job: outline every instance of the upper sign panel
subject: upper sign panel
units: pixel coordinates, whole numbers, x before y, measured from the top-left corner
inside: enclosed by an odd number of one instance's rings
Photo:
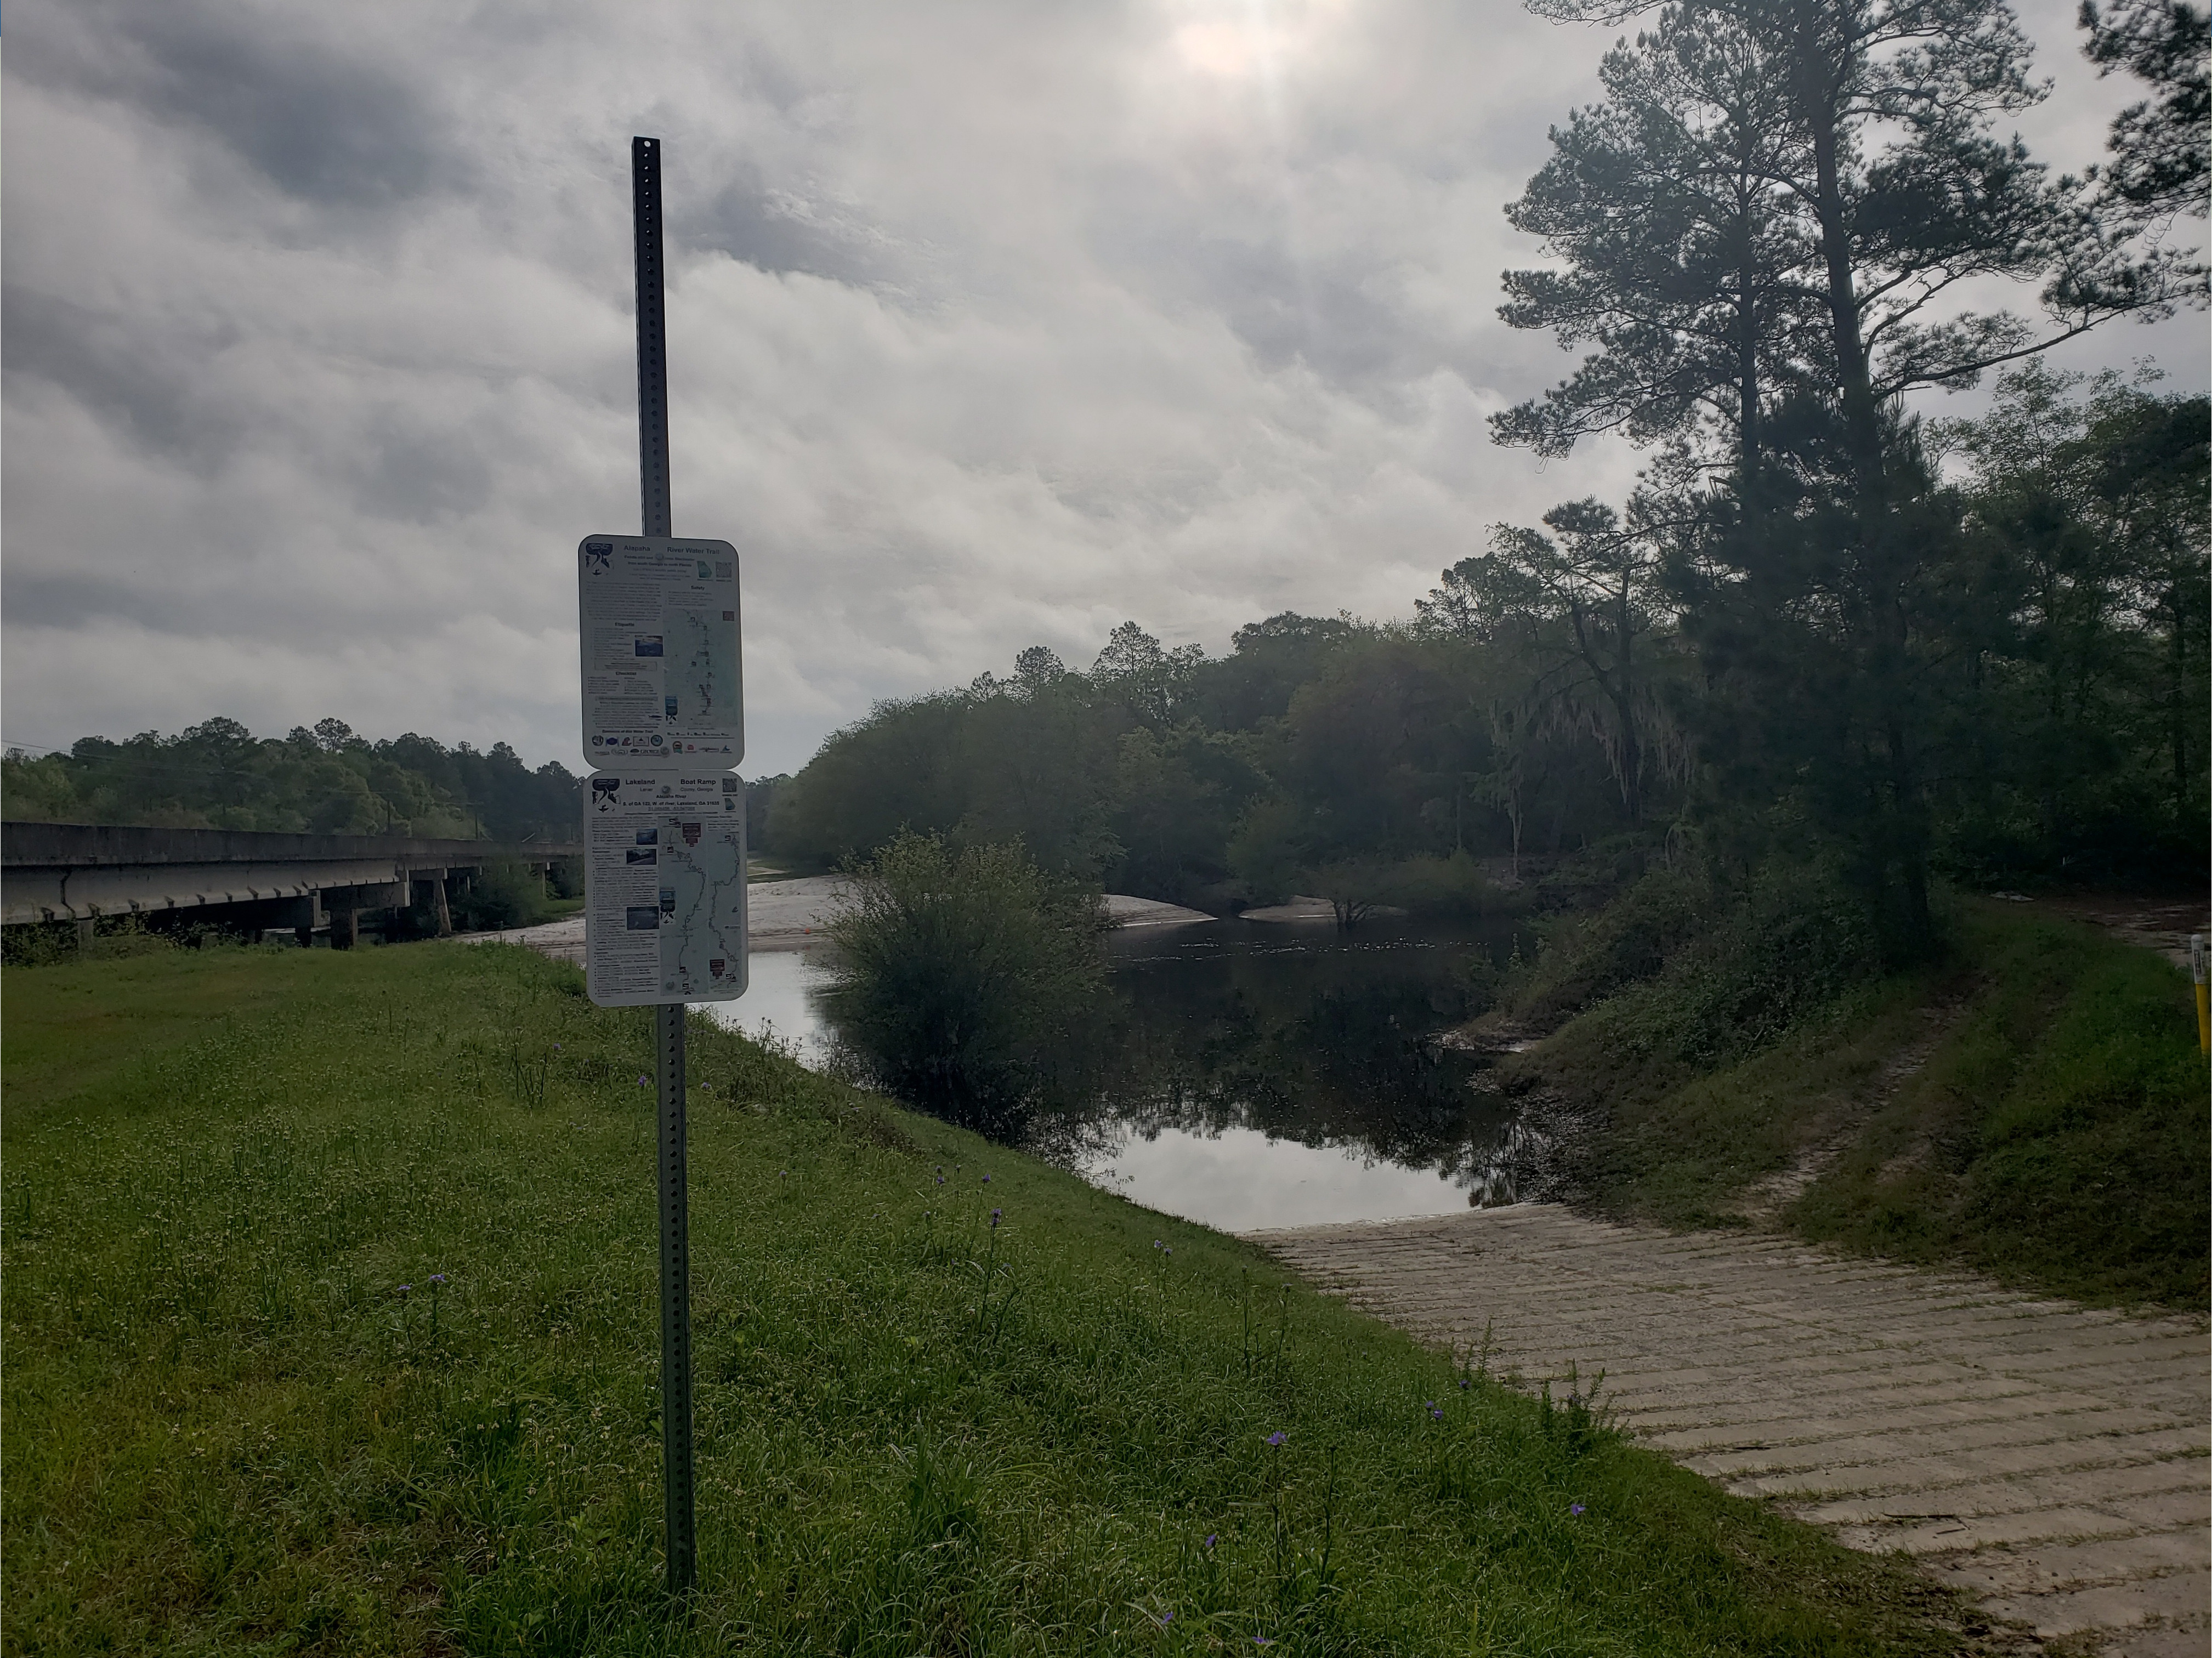
[[[641,765],[674,769],[735,768],[744,754],[738,557],[726,541],[599,534],[583,539],[578,550],[584,754],[592,766],[632,770]]]

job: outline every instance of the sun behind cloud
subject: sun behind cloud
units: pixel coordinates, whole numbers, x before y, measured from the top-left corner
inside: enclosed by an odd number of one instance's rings
[[[1246,79],[1279,72],[1320,52],[1337,24],[1351,9],[1349,0],[1186,0],[1169,9],[1175,21],[1170,37],[1170,47],[1182,67],[1225,80]]]

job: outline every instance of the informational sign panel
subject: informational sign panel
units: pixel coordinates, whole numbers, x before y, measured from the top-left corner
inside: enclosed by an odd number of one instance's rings
[[[586,977],[590,999],[605,1006],[735,999],[746,989],[747,907],[744,794],[739,778],[717,770],[680,773],[627,768],[592,774],[588,780],[586,809]]]
[[[738,557],[726,541],[613,535],[586,537],[578,549],[584,751],[590,764],[611,769],[736,768],[744,754]]]

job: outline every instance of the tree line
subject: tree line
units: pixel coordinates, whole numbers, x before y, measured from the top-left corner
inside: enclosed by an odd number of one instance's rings
[[[503,741],[482,752],[465,742],[452,748],[415,733],[372,744],[336,718],[293,730],[283,738],[258,739],[236,720],[217,716],[169,737],[150,731],[118,742],[95,736],[76,741],[67,752],[39,756],[15,748],[0,762],[0,799],[9,819],[349,835],[399,835],[423,838],[574,840],[580,829],[580,779],[556,762],[532,769]]]
[[[1281,615],[1239,630],[1226,657],[1168,648],[1130,623],[1083,672],[1034,647],[1009,677],[884,706],[831,738],[798,778],[771,780],[765,842],[783,856],[828,865],[884,846],[902,826],[972,844],[1019,838],[1042,862],[1132,891],[1215,906],[1401,875],[1420,862],[1589,847],[1693,853],[1713,876],[1741,884],[1776,861],[1805,863],[1855,896],[1893,957],[1929,944],[1931,881],[2199,874],[2206,837],[2207,403],[2136,379],[2059,373],[2040,354],[2094,326],[2203,303],[2205,272],[2172,221],[2205,210],[2205,15],[2176,0],[2083,9],[2093,61],[2138,75],[2156,95],[2118,118],[2110,167],[2055,178],[1998,125],[2042,97],[2024,35],[1999,0],[1533,0],[1547,16],[1647,21],[1603,59],[1602,98],[1552,131],[1553,154],[1506,214],[1544,242],[1548,265],[1506,273],[1508,323],[1552,332],[1580,361],[1559,385],[1494,417],[1495,440],[1554,455],[1604,433],[1643,446],[1650,461],[1626,500],[1562,502],[1537,525],[1499,525],[1398,623]],[[1915,415],[1911,394],[1990,383],[1994,413],[1957,422]],[[1971,308],[1993,277],[2027,285],[2038,314]]]

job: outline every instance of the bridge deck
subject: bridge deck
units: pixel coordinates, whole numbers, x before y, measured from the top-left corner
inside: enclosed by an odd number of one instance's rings
[[[349,908],[376,908],[407,903],[409,883],[497,863],[542,865],[582,854],[580,842],[507,842],[405,837],[327,835],[128,826],[11,823],[0,825],[0,923],[10,925],[313,898],[318,894],[347,894]]]

